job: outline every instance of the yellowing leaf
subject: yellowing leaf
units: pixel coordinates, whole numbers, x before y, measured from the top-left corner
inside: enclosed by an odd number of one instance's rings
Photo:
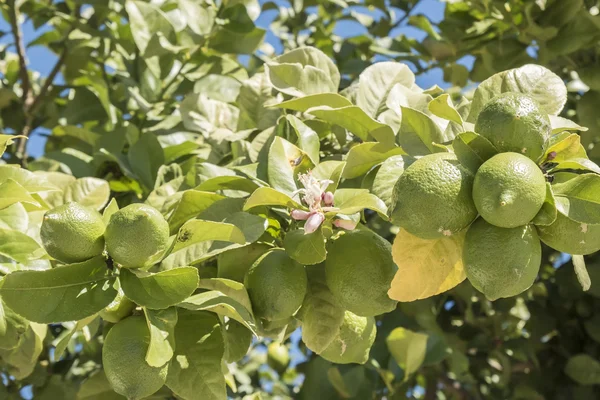
[[[433,240],[427,240],[421,239],[401,229],[394,240],[392,251],[394,261],[397,265],[398,269],[388,292],[390,298],[400,301],[412,301],[429,297],[447,291],[462,282],[466,277],[462,260],[462,252],[464,240],[464,234],[458,234]]]

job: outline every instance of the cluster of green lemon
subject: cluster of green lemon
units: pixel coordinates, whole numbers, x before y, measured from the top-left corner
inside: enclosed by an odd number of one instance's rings
[[[560,212],[553,224],[536,226],[535,219],[545,203],[550,186],[537,162],[543,163],[547,144],[552,132],[549,117],[541,112],[537,103],[525,94],[505,93],[494,98],[485,105],[476,121],[475,131],[493,145],[498,153],[483,163],[475,173],[462,166],[454,153],[437,153],[421,157],[406,169],[396,183],[393,194],[392,221],[412,234],[423,239],[437,239],[455,234],[467,228],[463,253],[463,263],[470,282],[490,299],[513,296],[525,290],[533,284],[541,264],[541,247],[540,240],[560,251],[581,255],[600,250],[600,226],[589,226],[573,221]]]
[[[291,323],[294,319],[312,312],[327,313],[326,307],[345,310],[337,334],[326,348],[316,351],[324,358],[335,363],[364,363],[368,358],[369,350],[375,339],[376,327],[374,316],[393,310],[397,303],[386,296],[397,267],[392,260],[390,244],[378,235],[368,230],[357,230],[345,233],[329,243],[327,259],[324,264],[326,279],[327,290],[332,294],[332,300],[317,310],[305,307],[307,298],[311,296],[306,268],[289,257],[285,250],[258,244],[252,245],[252,253],[257,252],[256,256],[234,262],[236,251],[222,254],[218,260],[218,273],[220,277],[243,281],[248,291],[254,313],[260,322],[262,329],[261,333],[266,336]],[[309,323],[310,317],[304,319],[303,324]]]
[[[106,248],[108,255],[122,268],[146,268],[157,262],[163,254],[167,248],[169,236],[169,227],[167,222],[159,211],[150,206],[143,204],[132,204],[112,214],[107,225],[97,210],[82,206],[74,201],[52,209],[46,213],[41,227],[41,236],[42,242],[48,254],[54,258],[64,263],[78,263],[102,254]]]

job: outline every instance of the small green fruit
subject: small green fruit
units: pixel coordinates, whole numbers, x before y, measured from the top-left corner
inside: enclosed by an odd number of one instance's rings
[[[85,261],[103,253],[105,243],[104,234],[106,228],[101,216],[97,211],[74,202],[69,203],[59,206],[47,212],[44,216],[40,234],[43,245],[50,256],[65,263],[76,263]]]
[[[169,225],[160,212],[147,204],[132,204],[112,214],[105,233],[107,251],[114,261],[125,268],[143,268],[151,266],[160,259],[167,247],[169,238]]]

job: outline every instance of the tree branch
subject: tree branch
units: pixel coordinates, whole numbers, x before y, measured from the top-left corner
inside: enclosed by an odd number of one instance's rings
[[[28,62],[20,23],[19,22],[19,10],[17,9],[16,0],[10,0],[9,7],[9,14],[12,33],[14,37],[16,50],[19,61],[19,73],[21,78],[23,106],[24,108],[29,107],[32,101],[32,90],[27,68]]]

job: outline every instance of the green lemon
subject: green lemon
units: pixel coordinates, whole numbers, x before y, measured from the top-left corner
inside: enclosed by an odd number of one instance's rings
[[[150,340],[150,333],[145,318],[140,316],[132,316],[121,321],[112,327],[105,338],[102,354],[103,367],[107,377],[114,391],[130,399],[140,399],[151,395],[158,391],[165,383],[168,369],[168,363],[159,368],[149,366],[145,359]]]
[[[67,263],[76,263],[84,261],[103,253],[105,241],[104,236],[106,228],[101,215],[97,211],[74,202],[69,203],[59,206],[47,212],[44,216],[40,234],[42,242],[48,254],[57,260]]]
[[[261,256],[247,272],[244,283],[247,289],[255,315],[268,321],[281,320],[291,317],[302,304],[307,288],[307,278],[305,267],[291,259],[283,249],[274,249]]]
[[[373,317],[361,317],[354,314],[346,310],[344,320],[336,337],[320,355],[320,356],[329,361],[340,364],[356,363],[363,364],[368,360],[370,349],[374,342],[377,333],[376,322]]]
[[[525,155],[536,162],[543,154],[546,142],[551,134],[551,126],[549,118],[546,114],[542,113],[537,103],[533,99],[526,95],[518,93],[507,92],[499,95],[490,100],[483,108],[477,118],[475,126],[475,131],[486,138],[501,152],[517,152]]]
[[[541,240],[547,245],[558,251],[578,255],[585,255],[593,253],[600,250],[600,225],[591,225],[574,221],[559,211],[557,214],[557,219],[550,226],[536,226]]]
[[[123,290],[119,288],[117,296],[106,308],[99,312],[99,316],[104,320],[112,323],[116,323],[129,316],[136,307],[136,304],[127,298],[124,294]]]
[[[240,248],[230,250],[220,254],[217,258],[217,262],[218,268],[217,277],[243,282],[246,273],[258,258],[272,247],[263,243],[253,243]]]
[[[453,153],[437,153],[422,157],[409,166],[396,182],[392,198],[392,211],[391,216],[392,222],[404,228],[410,233],[423,239],[433,239],[454,234],[468,226],[477,217],[477,211],[472,199],[472,189],[474,176],[460,164]]]
[[[123,267],[128,268],[141,268],[150,266],[157,262],[167,248],[169,236],[169,225],[160,212],[147,204],[132,204],[111,215],[105,234],[107,250],[112,259]]]
[[[546,181],[544,175],[538,166],[530,159],[518,153],[509,152],[498,154],[488,160],[480,167],[475,176],[473,191],[473,200],[480,215],[488,222],[499,227],[510,228],[521,226],[530,222],[537,214],[543,205],[546,195]]]
[[[287,368],[290,362],[290,359],[288,349],[286,346],[277,342],[273,342],[268,345],[267,350],[267,362],[269,366],[280,374],[282,374]]]
[[[343,308],[361,316],[374,316],[389,312],[395,309],[397,302],[389,298],[387,293],[398,267],[393,262],[390,243],[372,231],[356,230],[344,234],[329,245],[327,258],[325,262],[325,269],[327,286]]]
[[[463,262],[467,277],[473,286],[491,300],[514,296],[528,289],[533,283],[539,270],[541,262],[541,245],[535,229],[530,225],[512,228],[502,228],[492,225],[480,218],[471,225],[466,234],[463,252]]]

